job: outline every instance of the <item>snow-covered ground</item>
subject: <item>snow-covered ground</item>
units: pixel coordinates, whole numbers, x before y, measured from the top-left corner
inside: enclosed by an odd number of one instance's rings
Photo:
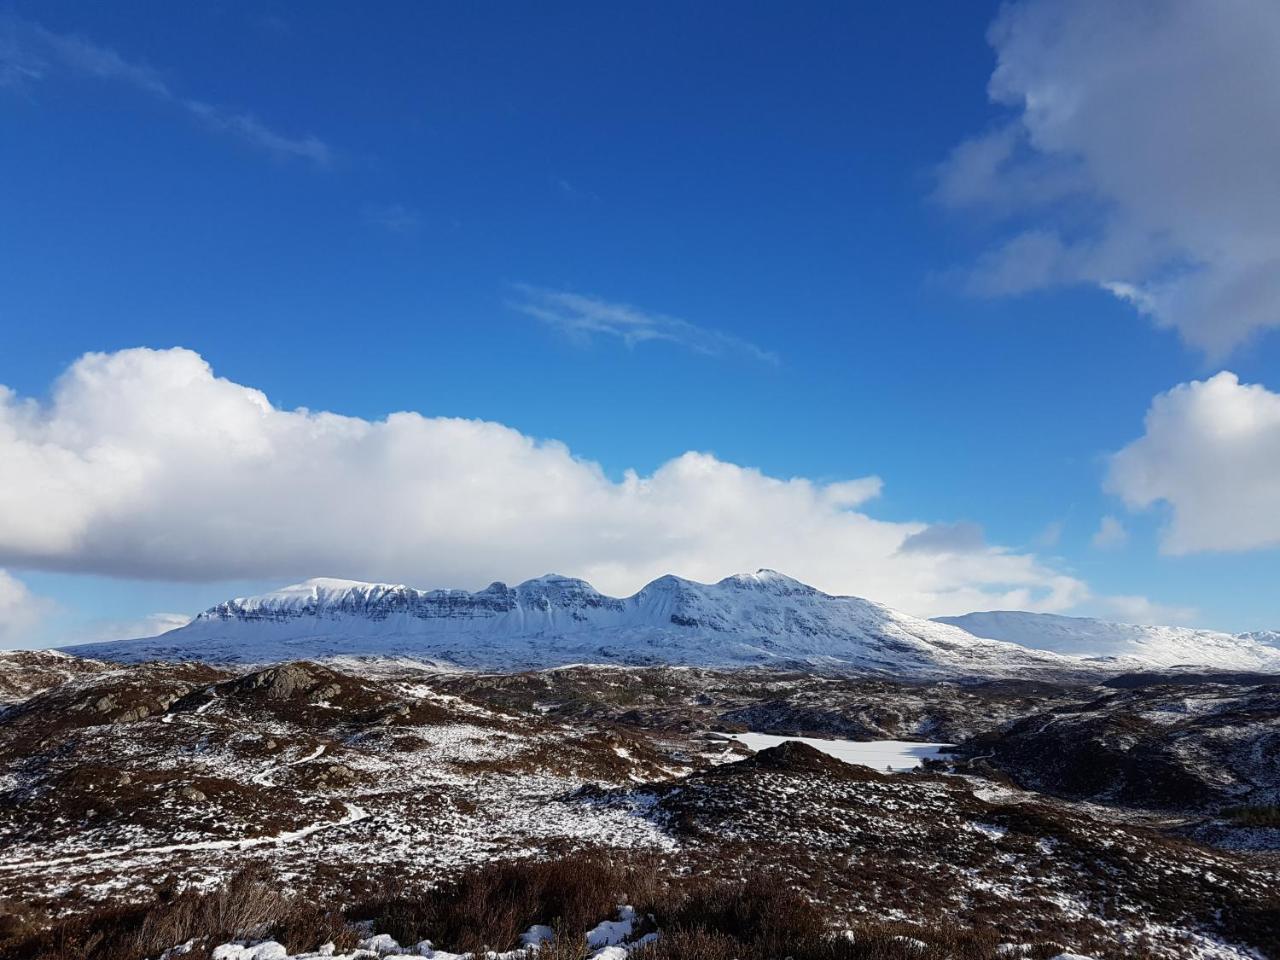
[[[263,871],[287,896],[340,904],[352,889],[417,889],[489,864],[600,851],[680,877],[751,878],[773,871],[785,884],[813,884],[835,928],[872,919],[909,923],[947,915],[963,930],[1000,919],[1023,956],[1046,954],[1037,930],[1067,930],[1053,944],[1090,951],[1102,938],[1133,940],[1133,955],[1170,960],[1252,960],[1251,911],[1271,909],[1276,872],[1262,861],[1136,831],[1110,813],[1024,792],[973,794],[968,781],[934,776],[878,776],[886,769],[909,770],[943,751],[965,714],[1008,717],[976,688],[940,687],[932,706],[905,708],[887,683],[738,674],[715,679],[698,671],[585,668],[530,676],[451,674],[429,677],[417,664],[351,663],[347,673],[307,662],[246,674],[162,663],[87,672],[7,713],[0,731],[0,784],[19,802],[0,805],[0,898],[44,915],[140,901],[171,875],[192,892],[209,892],[242,870]],[[1120,694],[1138,711],[1201,719],[1210,714],[1272,716],[1263,692],[1250,701],[1235,687],[1213,693],[1193,688]],[[359,930],[364,946],[335,948],[331,957],[424,956],[445,960],[464,946],[421,928],[401,946],[373,927]],[[609,900],[607,922],[583,922],[595,960],[618,960],[660,921],[630,931]],[[829,715],[855,721],[861,710],[898,717],[892,732],[840,733],[819,724]],[[290,956],[279,942],[221,943],[217,960],[283,960]],[[731,751],[725,735],[695,733],[729,723],[758,730],[803,729],[861,740],[744,733]],[[746,746],[758,751],[798,738],[808,749],[778,751],[768,762],[725,763]],[[867,774],[814,757],[814,750],[869,769]],[[1097,693],[1085,688],[1072,709],[1085,711]],[[1055,698],[1021,707],[1032,709],[1066,710]],[[764,705],[759,724],[746,719],[750,705]],[[850,875],[895,881],[849,883]],[[186,951],[212,950],[222,936]],[[949,728],[931,718],[950,711]],[[1159,737],[1175,726],[1151,724]]]
[[[842,761],[881,770],[891,769],[895,772],[910,770],[920,766],[923,760],[937,757],[943,749],[953,745],[945,743],[924,743],[892,740],[870,741],[836,740],[781,736],[759,733],[742,733],[733,735],[733,739],[756,751],[776,746],[787,741],[802,742]]]
[[[1142,625],[1024,611],[994,611],[936,618],[936,622],[954,625],[976,636],[1084,659],[1109,660],[1130,669],[1190,667],[1232,671],[1255,671],[1274,672],[1280,669],[1280,652],[1276,643],[1277,632],[1263,631],[1251,634],[1233,634],[1217,631],[1174,626]]]

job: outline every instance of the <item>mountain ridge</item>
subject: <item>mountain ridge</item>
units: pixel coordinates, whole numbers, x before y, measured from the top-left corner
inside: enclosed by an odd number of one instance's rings
[[[1182,628],[1145,628],[1050,615],[1011,613],[925,620],[863,598],[831,595],[778,572],[764,568],[706,584],[670,575],[659,577],[628,597],[610,597],[581,579],[550,573],[512,586],[497,581],[480,590],[421,589],[395,584],[318,577],[257,596],[236,598],[214,605],[184,626],[156,637],[63,647],[78,655],[120,660],[202,660],[214,663],[262,663],[344,656],[411,657],[444,669],[523,670],[587,663],[721,667],[769,666],[926,679],[1012,677],[1086,677],[1142,669],[1188,666],[1280,672],[1280,651],[1249,639]],[[1012,623],[1031,635],[1037,644],[1012,638]],[[1090,623],[1112,628],[1102,639],[1088,631]]]
[[[469,669],[527,669],[581,663],[666,664],[698,666],[786,666],[927,678],[1061,673],[1081,669],[1065,658],[973,636],[957,628],[913,617],[867,599],[832,596],[775,571],[763,569],[704,584],[670,575],[657,578],[627,598],[606,597],[584,580],[550,574],[511,587],[498,581],[481,590],[421,590],[403,585],[318,578],[255,597],[238,598],[214,605],[185,626],[156,637],[67,647],[69,653],[126,661],[192,659],[231,663],[257,663],[366,654],[415,657],[442,667]]]
[[[934,618],[934,622],[956,626],[978,636],[1093,660],[1140,660],[1149,667],[1215,667],[1221,669],[1257,669],[1280,672],[1280,651],[1275,644],[1280,635],[1273,631],[1236,634],[1198,628],[1133,624],[1100,619],[1021,611],[997,610]]]

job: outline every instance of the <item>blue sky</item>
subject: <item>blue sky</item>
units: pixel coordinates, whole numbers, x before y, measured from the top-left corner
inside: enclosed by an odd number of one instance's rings
[[[11,593],[9,643],[59,642],[129,631],[154,612],[192,613],[222,598],[317,574],[471,587],[556,566],[621,590],[668,564],[693,577],[811,556],[805,579],[932,614],[1024,594],[1039,609],[1246,629],[1280,626],[1278,532],[1246,514],[1280,512],[1274,418],[1280,355],[1270,288],[1244,302],[1277,260],[1264,209],[1219,193],[1274,185],[1248,158],[1278,158],[1247,112],[1216,131],[1220,167],[1185,168],[1173,123],[1136,124],[1134,147],[1117,146],[1108,103],[1167,118],[1180,108],[1156,93],[1167,47],[1201,44],[1206,73],[1260,27],[1245,16],[1206,32],[1186,7],[1142,22],[1103,22],[1125,62],[1114,89],[1083,87],[1099,45],[1072,44],[1074,26],[1106,15],[1106,4],[876,4],[421,5],[95,4],[45,1],[0,10],[0,384],[7,386],[22,451],[9,451],[11,496],[0,496],[0,559]],[[742,542],[680,532],[701,493],[692,479],[661,502],[663,542],[618,562],[554,524],[514,550],[495,529],[441,529],[434,513],[473,510],[466,501],[420,503],[422,530],[391,551],[352,547],[350,526],[335,522],[289,554],[236,568],[235,536],[205,516],[255,496],[248,468],[176,482],[186,447],[142,419],[111,446],[166,474],[99,505],[92,494],[130,472],[60,418],[57,382],[92,382],[94,410],[146,390],[156,417],[179,410],[156,384],[170,355],[75,375],[79,357],[139,348],[193,350],[219,379],[264,392],[274,411],[330,411],[376,423],[395,411],[496,422],[601,467],[600,497],[617,500],[629,469],[644,479],[687,451],[813,487],[876,475],[881,493],[840,507],[876,521],[889,558],[926,523],[944,547],[883,580],[877,555],[843,545],[862,535],[821,504],[801,520],[743,494],[743,516],[778,516]],[[325,523],[374,468],[349,448],[313,466],[348,483],[320,490],[293,522]],[[637,514],[584,497],[565,525],[631,531]],[[1240,382],[1172,395],[1163,428],[1143,426],[1155,398],[1225,370]],[[508,455],[479,451],[440,490],[469,490],[477,473],[498,476]],[[1226,182],[1166,222],[1144,190],[1153,181],[1175,197]],[[88,481],[30,453],[53,443],[108,472]],[[1219,423],[1242,403],[1253,411],[1249,437],[1221,449]],[[532,490],[560,465],[513,465],[504,489]],[[206,401],[194,401],[185,436],[222,436]],[[163,536],[139,503],[177,491]],[[1076,91],[1074,105],[1029,109],[1031,91]],[[1267,80],[1271,66],[1239,56],[1242,87]],[[431,471],[451,457],[412,453],[414,469]],[[1206,467],[1254,477],[1241,492]],[[1237,283],[1226,258],[1258,271]],[[1119,468],[1111,457],[1145,438]],[[1053,594],[1058,575],[1079,586]]]

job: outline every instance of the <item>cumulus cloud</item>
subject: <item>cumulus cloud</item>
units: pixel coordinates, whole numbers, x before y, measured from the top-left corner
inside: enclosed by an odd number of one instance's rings
[[[975,543],[962,552],[902,550],[905,541],[929,529],[928,524],[880,521],[860,509],[881,490],[877,477],[830,483],[775,477],[695,451],[676,456],[647,476],[630,471],[617,481],[555,441],[538,441],[498,423],[396,413],[375,422],[326,412],[277,409],[262,392],[215,376],[201,356],[186,350],[134,350],[82,356],[55,383],[45,403],[0,388],[0,563],[21,567],[173,580],[290,579],[324,575],[476,588],[495,578],[513,581],[551,571],[583,576],[610,593],[627,593],[668,571],[704,581],[763,566],[778,568],[828,591],[865,595],[921,615],[996,608],[1063,610],[1088,595],[1083,583],[1023,553]]]
[[[1280,325],[1280,129],[1280,6],[1270,0],[1243,0],[1222,4],[1182,0],[1029,0],[1004,6],[987,35],[998,59],[987,93],[1010,113],[1002,124],[957,146],[940,170],[936,196],[944,203],[1007,218],[1008,234],[975,266],[971,285],[982,294],[1013,294],[1059,284],[1090,283],[1108,290],[1210,354],[1222,354],[1258,332]]]
[[[25,584],[5,571],[0,569],[0,649],[25,645],[35,629],[52,609],[52,603],[46,599],[33,595]]]
[[[1124,545],[1128,539],[1128,533],[1122,522],[1114,516],[1108,515],[1102,518],[1098,529],[1090,540],[1095,548],[1105,550],[1116,549]]]
[[[1280,546],[1280,396],[1257,384],[1242,384],[1235,374],[1224,371],[1206,380],[1185,383],[1155,397],[1146,415],[1144,434],[1111,457],[1106,480],[1106,489],[1120,496],[1131,509],[1143,509],[1163,503],[1171,513],[1162,538],[1162,550],[1175,555],[1201,551],[1235,551]]]
[[[257,148],[280,157],[302,158],[324,167],[331,162],[332,152],[326,143],[312,135],[292,136],[281,133],[251,114],[182,95],[175,91],[159,72],[146,65],[130,61],[112,48],[77,35],[54,32],[37,23],[9,14],[0,14],[0,86],[21,87],[62,74],[122,84],[150,97],[174,105],[212,131],[235,137]]]
[[[604,336],[620,339],[629,347],[648,342],[669,342],[706,355],[738,354],[769,363],[778,363],[778,356],[750,342],[723,332],[696,325],[686,320],[648,311],[626,304],[608,302],[599,298],[570,292],[549,290],[520,284],[516,289],[521,296],[508,304],[514,309],[559,330],[572,338],[583,340]]]

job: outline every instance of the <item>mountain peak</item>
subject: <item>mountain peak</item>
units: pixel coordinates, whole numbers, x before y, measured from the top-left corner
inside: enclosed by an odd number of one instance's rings
[[[820,593],[815,588],[791,577],[768,568],[759,568],[753,573],[734,574],[720,581],[720,585],[730,586],[747,589],[768,590],[786,592],[800,592],[812,594]]]
[[[405,589],[404,585],[395,585],[326,577],[316,577],[272,591],[264,596],[281,597],[308,596],[316,597],[325,594],[336,594],[359,590],[381,589],[386,590]]]
[[[525,581],[518,585],[517,589],[526,588],[548,588],[581,590],[583,588],[594,591],[594,587],[585,580],[554,573],[549,573]]]

